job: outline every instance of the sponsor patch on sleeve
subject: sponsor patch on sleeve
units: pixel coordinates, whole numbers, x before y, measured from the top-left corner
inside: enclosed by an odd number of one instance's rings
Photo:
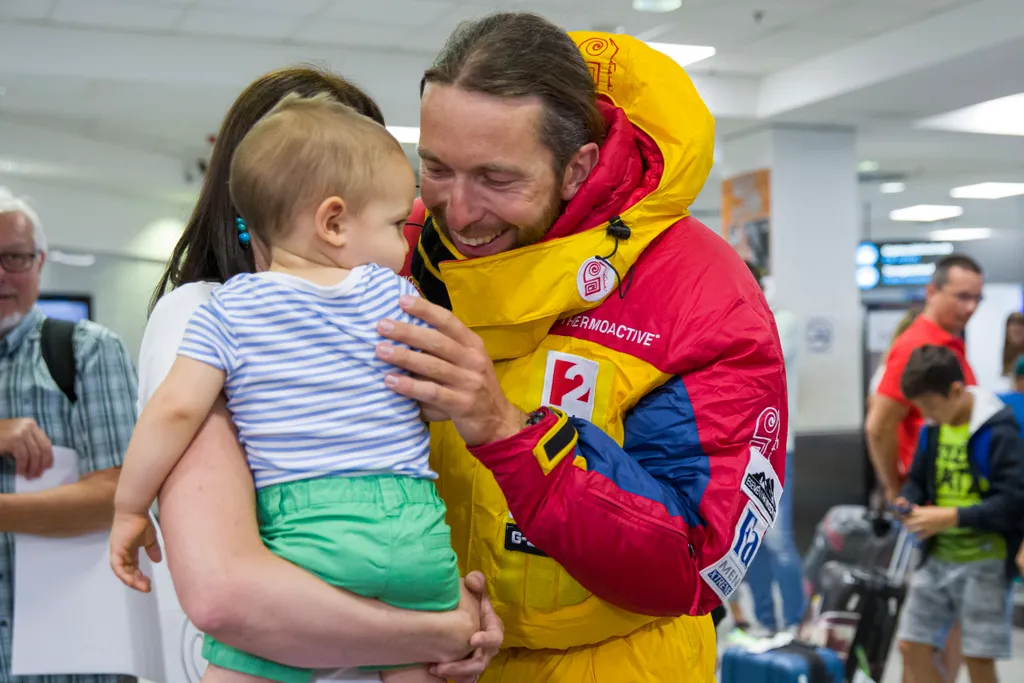
[[[743,475],[741,486],[743,491],[754,505],[761,517],[769,526],[773,526],[777,517],[782,494],[782,485],[776,473],[769,460],[765,458],[757,447],[751,447],[749,463]]]
[[[703,579],[725,603],[740,585],[763,540],[765,534],[769,527],[767,522],[757,510],[755,504],[752,500],[745,506],[735,529],[733,541],[728,552],[718,561],[703,569],[700,573]]]

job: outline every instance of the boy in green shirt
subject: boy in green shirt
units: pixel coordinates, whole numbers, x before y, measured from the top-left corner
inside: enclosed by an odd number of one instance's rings
[[[976,387],[966,387],[960,363],[950,349],[926,345],[912,352],[900,384],[904,394],[933,424],[922,430],[921,444],[897,504],[907,529],[925,541],[923,563],[911,581],[897,636],[915,683],[942,683],[943,676],[935,661],[950,626],[958,619],[963,629],[962,650],[973,683],[996,683],[995,660],[1011,657],[1010,583],[1017,573],[1013,555],[1021,543],[1020,523],[1024,515],[1024,443],[1012,411],[993,394]]]

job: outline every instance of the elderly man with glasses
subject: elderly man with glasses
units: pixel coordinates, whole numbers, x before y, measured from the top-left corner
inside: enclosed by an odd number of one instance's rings
[[[14,579],[14,533],[67,537],[108,529],[113,515],[113,501],[120,465],[135,423],[136,374],[124,345],[113,333],[91,322],[79,322],[70,333],[69,356],[73,354],[73,388],[65,382],[66,393],[52,374],[41,352],[45,317],[36,305],[39,295],[41,271],[46,257],[46,243],[37,214],[22,200],[0,186],[0,683],[11,680]],[[73,448],[78,454],[79,481],[37,493],[15,493],[15,475],[36,478],[53,464],[53,446]],[[124,679],[114,676],[18,677],[19,683],[105,683]],[[69,379],[72,362],[67,360]]]

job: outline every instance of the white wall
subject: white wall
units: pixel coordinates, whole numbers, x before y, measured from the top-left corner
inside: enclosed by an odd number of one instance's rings
[[[804,129],[779,126],[726,142],[722,154],[724,168],[729,176],[765,167],[771,168],[771,244],[774,291],[773,307],[792,311],[799,321],[802,341],[806,342],[807,323],[813,319],[824,319],[832,326],[832,347],[822,354],[802,353],[797,386],[797,414],[792,417],[793,428],[799,433],[857,430],[862,422],[862,403],[860,398],[862,312],[854,277],[853,252],[861,237],[859,195],[856,178],[855,133],[849,129]]]
[[[186,218],[194,201],[197,186],[185,183],[184,161],[160,155],[96,141],[83,137],[33,126],[0,121],[0,183],[18,194],[27,196],[38,211],[51,244],[69,249],[140,256],[144,258],[163,259],[177,238],[182,220]]]
[[[93,319],[118,334],[126,345],[133,359],[137,361],[142,335],[147,320],[149,299],[165,266],[162,262],[98,254],[95,265],[88,267],[79,267],[50,262],[44,265],[41,288],[44,293],[87,294],[93,297]]]

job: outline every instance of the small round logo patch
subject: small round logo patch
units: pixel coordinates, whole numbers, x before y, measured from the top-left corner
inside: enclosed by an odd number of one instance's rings
[[[578,292],[585,301],[596,302],[604,299],[614,288],[616,284],[616,275],[614,269],[606,262],[596,257],[592,257],[584,261],[578,271],[577,278]]]

